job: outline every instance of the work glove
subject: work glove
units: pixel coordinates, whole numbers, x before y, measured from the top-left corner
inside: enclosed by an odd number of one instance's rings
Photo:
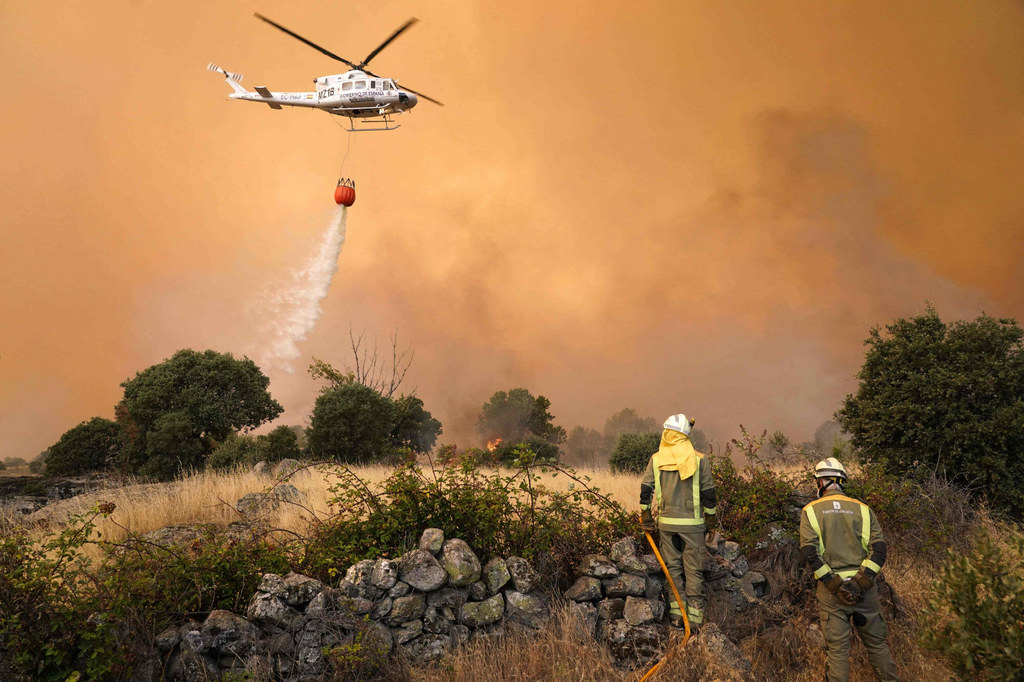
[[[856,605],[861,599],[864,591],[858,583],[851,579],[844,580],[834,595],[845,605],[850,606]]]
[[[859,586],[862,592],[866,592],[874,583],[874,579],[873,572],[868,569],[861,567],[851,580]]]
[[[843,586],[843,579],[834,573],[830,572],[820,580],[833,595],[837,595],[837,591]]]
[[[654,534],[657,530],[657,526],[655,521],[652,516],[650,509],[641,510],[641,525],[643,530],[647,533]]]

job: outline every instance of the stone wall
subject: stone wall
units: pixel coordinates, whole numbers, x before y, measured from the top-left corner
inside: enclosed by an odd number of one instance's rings
[[[542,577],[522,558],[494,558],[483,566],[471,548],[461,539],[446,539],[440,529],[425,530],[417,548],[396,559],[364,560],[350,567],[336,589],[294,572],[285,576],[265,574],[243,617],[226,611],[213,611],[202,623],[195,621],[167,630],[156,639],[158,652],[138,667],[135,680],[190,680],[219,679],[229,672],[255,680],[318,680],[327,670],[326,648],[370,660],[382,660],[398,648],[416,662],[439,659],[448,649],[479,636],[500,632],[508,622],[535,629],[543,625],[549,616],[549,601],[539,589]]]
[[[608,646],[618,660],[648,660],[657,657],[665,645],[670,632],[667,623],[667,602],[670,590],[654,553],[640,553],[633,538],[624,538],[613,545],[608,555],[589,555],[580,563],[578,579],[564,594],[586,632]],[[718,532],[706,545],[708,553],[704,568],[704,589],[707,596],[723,597],[737,611],[744,610],[767,593],[767,582],[762,574],[751,570],[737,543],[725,541]],[[676,585],[679,592],[685,597],[684,585]]]

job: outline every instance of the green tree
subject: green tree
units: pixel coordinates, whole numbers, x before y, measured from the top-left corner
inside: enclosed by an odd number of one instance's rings
[[[63,434],[55,444],[50,447],[46,467],[47,473],[57,475],[78,475],[93,471],[102,470],[111,466],[120,449],[119,430],[118,425],[112,420],[95,417],[88,421],[84,421]]]
[[[660,433],[626,433],[620,435],[618,441],[610,459],[610,465],[613,473],[627,473],[638,474],[643,473],[651,456],[658,451],[660,444]]]
[[[535,397],[523,388],[516,388],[507,392],[498,390],[482,408],[476,427],[479,434],[489,440],[500,438],[506,443],[520,443],[530,436],[555,444],[563,443],[566,437],[564,428],[552,424],[553,416],[548,410],[551,402],[543,396]]]
[[[972,322],[956,321],[946,325],[930,305],[924,314],[887,325],[884,335],[878,328],[872,329],[866,343],[868,350],[860,372],[858,392],[847,397],[836,415],[862,460],[881,463],[889,472],[906,476],[922,467],[939,472],[986,495],[993,505],[1019,518],[1024,514],[1024,331],[1011,319],[996,319],[983,315]]]
[[[251,360],[209,350],[202,352],[179,350],[170,358],[139,373],[133,378],[123,382],[124,397],[117,409],[118,422],[122,427],[128,469],[168,472],[172,462],[189,462],[187,466],[201,466],[213,443],[222,441],[235,431],[252,429],[278,416],[284,409],[267,391],[269,380]],[[170,414],[178,415],[163,425],[160,444],[150,447],[149,443],[161,419]],[[188,442],[183,442],[179,454],[166,439],[171,432],[183,435],[189,433]],[[145,468],[145,458],[153,456],[150,452],[159,452],[160,463]],[[198,457],[193,455],[197,440],[203,447]]]
[[[661,429],[660,425],[655,419],[650,417],[646,418],[640,417],[637,411],[631,408],[626,408],[606,419],[603,432],[609,444],[617,444],[620,435],[627,433],[660,433]]]
[[[3,463],[7,466],[11,468],[24,466],[28,463],[21,457],[6,457]]]
[[[259,439],[265,446],[260,454],[261,458],[270,463],[278,462],[284,459],[298,459],[301,453],[299,444],[298,433],[295,427],[282,425],[277,427],[268,434],[259,436]]]
[[[211,469],[220,470],[228,469],[238,465],[252,465],[261,460],[266,449],[265,441],[260,440],[253,436],[236,432],[231,434],[216,446],[206,460],[206,466]],[[266,436],[260,436],[261,440]]]
[[[430,412],[425,409],[423,401],[415,396],[402,396],[397,399],[393,399],[394,413],[394,424],[391,431],[392,446],[406,446],[417,452],[429,452],[442,431],[441,422],[433,418]]]
[[[570,431],[563,447],[564,457],[565,462],[574,466],[585,465],[595,466],[600,460],[603,464],[607,450],[603,435],[595,429],[576,426]]]
[[[346,463],[359,464],[378,460],[390,453],[392,444],[392,432],[395,422],[395,406],[393,402],[365,385],[354,383],[323,391],[316,400],[307,436],[309,451],[316,459],[328,459]]]
[[[146,441],[146,458],[139,469],[141,475],[168,481],[181,473],[202,468],[209,450],[209,446],[206,440],[200,436],[194,423],[186,412],[180,411],[161,415],[147,434]]]

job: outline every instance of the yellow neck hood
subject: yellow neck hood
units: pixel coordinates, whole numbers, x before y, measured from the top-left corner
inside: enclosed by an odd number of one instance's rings
[[[656,460],[658,470],[678,471],[681,479],[686,479],[693,475],[697,467],[697,454],[692,444],[687,436],[677,431],[667,429],[663,430],[660,446]]]

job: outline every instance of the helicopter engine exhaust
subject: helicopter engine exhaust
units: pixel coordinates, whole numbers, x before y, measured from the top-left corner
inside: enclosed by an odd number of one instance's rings
[[[321,302],[326,296],[338,267],[338,261],[346,236],[347,208],[343,205],[338,210],[323,234],[317,251],[302,269],[292,271],[291,280],[281,284],[265,298],[262,317],[266,320],[268,341],[262,351],[260,364],[265,367],[270,366],[290,374],[294,373],[293,361],[302,356],[297,345],[306,339],[314,329],[322,313]]]

